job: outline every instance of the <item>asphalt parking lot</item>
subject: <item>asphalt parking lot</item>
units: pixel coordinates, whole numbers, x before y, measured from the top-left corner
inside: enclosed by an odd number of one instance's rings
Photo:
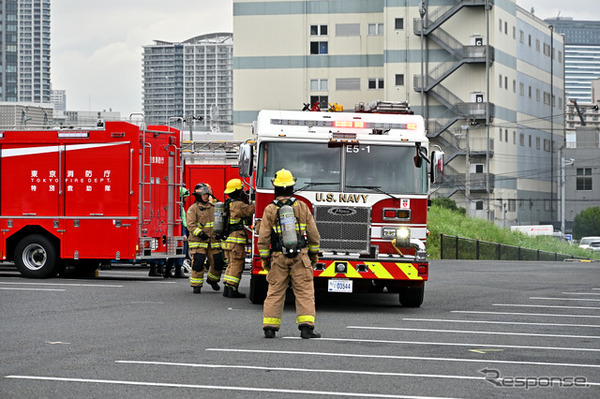
[[[0,397],[5,398],[178,398],[199,397],[206,398],[367,397],[390,398],[428,397],[477,398],[487,397],[600,398],[600,263],[433,261],[422,308],[403,308],[393,294],[317,294],[317,329],[323,333],[322,339],[302,340],[294,324],[294,303],[287,303],[281,331],[273,341],[262,336],[262,307],[244,299],[229,299],[205,286],[201,295],[193,295],[186,279],[149,278],[147,269],[117,266],[99,271],[97,279],[24,280],[11,267],[0,267],[1,332]],[[249,276],[244,274],[240,291],[248,293]]]

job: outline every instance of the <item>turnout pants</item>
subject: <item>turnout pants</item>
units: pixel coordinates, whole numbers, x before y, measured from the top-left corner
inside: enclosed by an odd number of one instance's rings
[[[223,278],[224,283],[230,286],[238,287],[241,279],[245,264],[245,256],[246,254],[245,245],[240,244],[226,243],[225,255],[228,261],[228,265]]]
[[[281,323],[281,319],[284,307],[286,291],[291,277],[292,288],[295,296],[296,322],[299,325],[306,325],[314,327],[315,317],[315,305],[313,279],[313,270],[306,249],[302,249],[300,254],[293,258],[286,257],[280,252],[273,253],[271,259],[271,269],[268,273],[266,279],[269,284],[268,289],[267,296],[264,302],[263,319],[263,327],[271,327],[279,330]]]
[[[204,275],[206,268],[206,262],[207,260],[209,265],[207,277],[210,281],[219,282],[223,269],[223,262],[215,261],[215,254],[218,260],[218,258],[223,256],[220,248],[194,248],[189,250],[192,263],[192,270],[190,276],[190,285],[193,287],[202,286],[204,282]],[[197,254],[203,255],[204,260],[201,265],[197,265],[198,257],[193,256]]]

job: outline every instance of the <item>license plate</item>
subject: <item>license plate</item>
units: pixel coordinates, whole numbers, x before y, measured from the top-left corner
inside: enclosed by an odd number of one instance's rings
[[[330,279],[328,282],[328,292],[352,293],[353,289],[353,281],[351,280],[335,279]]]

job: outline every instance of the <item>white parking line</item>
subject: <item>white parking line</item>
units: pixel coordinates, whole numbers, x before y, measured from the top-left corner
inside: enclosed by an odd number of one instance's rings
[[[553,308],[574,309],[591,309],[600,310],[600,307],[593,307],[577,306],[573,306],[551,305],[542,305],[520,304],[493,304],[493,306],[519,307],[525,307],[546,308]]]
[[[539,313],[529,313],[507,312],[482,311],[481,311],[465,311],[455,310],[450,313],[475,314],[503,315],[525,316],[528,317],[534,316],[545,317],[556,317],[579,318],[600,318],[600,316],[592,315],[584,315],[562,314],[557,314],[551,313],[553,314]]]
[[[117,360],[116,363],[139,364],[177,366],[207,368],[221,368],[234,369],[257,370],[273,371],[296,372],[303,372],[325,374],[323,373],[344,374],[371,375],[378,376],[411,377],[449,379],[476,380],[485,380],[486,377],[478,376],[467,376],[453,375],[431,374],[405,373],[389,372],[378,372],[359,370],[325,369],[305,368],[274,367],[235,365],[225,365],[207,364],[187,363],[161,362],[145,361],[133,361]]]
[[[600,336],[584,336],[578,335],[556,334],[546,334],[522,332],[505,332],[487,331],[465,330],[455,330],[433,329],[406,328],[394,327],[357,326],[348,326],[345,328],[352,329],[379,330],[392,331],[402,331],[423,332],[446,333],[469,334],[494,335],[521,336],[543,337],[562,338],[571,338],[594,339],[600,339]]]
[[[562,294],[582,295],[600,295],[600,293],[596,293],[578,292],[562,292]]]
[[[231,348],[205,348],[206,351],[245,353],[297,355],[333,357],[363,358],[380,359],[413,360],[448,362],[487,363],[502,364],[527,365],[545,366],[558,367],[600,368],[600,365],[596,364],[557,363],[547,362],[520,361],[502,360],[478,359],[438,357],[403,356],[393,355],[372,355],[343,353],[321,352],[288,351],[274,350],[260,350]]]
[[[67,291],[64,289],[56,289],[36,288],[29,288],[9,287],[0,287],[0,290],[7,290],[26,291],[49,291],[62,292]]]
[[[122,385],[142,386],[165,387],[207,389],[227,391],[264,392],[293,394],[316,395],[359,397],[390,398],[413,399],[437,398],[435,397],[383,394],[361,393],[325,391],[296,390],[292,389],[261,388],[247,387],[224,386],[206,385],[167,383],[116,380],[96,379],[35,376],[11,375],[5,377],[11,379],[39,380],[46,381],[72,382],[83,383],[109,384]]]
[[[555,300],[574,301],[589,301],[600,302],[600,299],[579,298],[566,298],[554,297],[556,298],[548,297],[531,297],[528,299],[535,300]]]
[[[600,352],[600,348],[584,348],[557,346],[542,346],[520,345],[485,344],[469,343],[436,342],[429,341],[407,341],[385,340],[370,339],[348,338],[322,338],[313,340],[315,341],[328,341],[350,343],[371,343],[394,344],[416,345],[437,346],[447,346],[468,347],[472,348],[476,347],[491,348],[501,348],[522,349],[543,350],[566,351],[593,352]],[[299,337],[293,337],[282,337],[282,339],[303,339]]]
[[[475,320],[464,320],[442,319],[435,319],[413,318],[403,318],[402,320],[408,321],[431,322],[457,323],[476,324],[489,324],[512,325],[552,326],[565,327],[573,327],[596,328],[600,328],[600,325],[590,325],[572,324],[550,323],[519,322],[511,321],[497,321]]]
[[[5,285],[29,285],[52,286],[63,286],[86,287],[96,287],[117,288],[122,288],[125,286],[121,285],[95,284],[90,284],[68,283],[45,283],[23,282],[0,282],[0,284]]]

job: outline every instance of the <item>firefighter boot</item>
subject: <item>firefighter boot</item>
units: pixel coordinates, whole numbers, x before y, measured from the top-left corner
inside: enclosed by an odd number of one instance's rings
[[[238,291],[238,287],[234,286],[230,286],[228,294],[228,298],[245,298],[246,296],[246,295]]]
[[[224,284],[224,288],[223,295],[224,297],[228,297],[230,289],[230,286],[228,284]]]
[[[164,278],[168,278],[172,277],[171,272],[171,268],[173,267],[169,264],[168,263],[165,267],[163,276]]]
[[[315,338],[319,338],[322,336],[321,335],[318,331],[314,330],[314,326],[306,325],[299,325],[298,328],[299,328],[301,332],[300,336],[304,339]]]
[[[186,277],[183,272],[181,266],[177,266],[175,267],[175,271],[173,277],[174,278],[186,278]]]
[[[214,281],[209,278],[208,277],[207,281],[210,286],[211,286],[214,291],[219,291],[220,289],[220,285],[219,287],[218,281]]]
[[[201,288],[203,287],[199,286],[194,286],[193,289],[193,293],[196,294],[201,294]]]
[[[162,275],[157,269],[157,266],[154,262],[150,263],[150,270],[148,276],[153,277],[163,276]]]
[[[272,327],[263,327],[265,339],[266,338],[275,338],[276,334],[276,329]]]

